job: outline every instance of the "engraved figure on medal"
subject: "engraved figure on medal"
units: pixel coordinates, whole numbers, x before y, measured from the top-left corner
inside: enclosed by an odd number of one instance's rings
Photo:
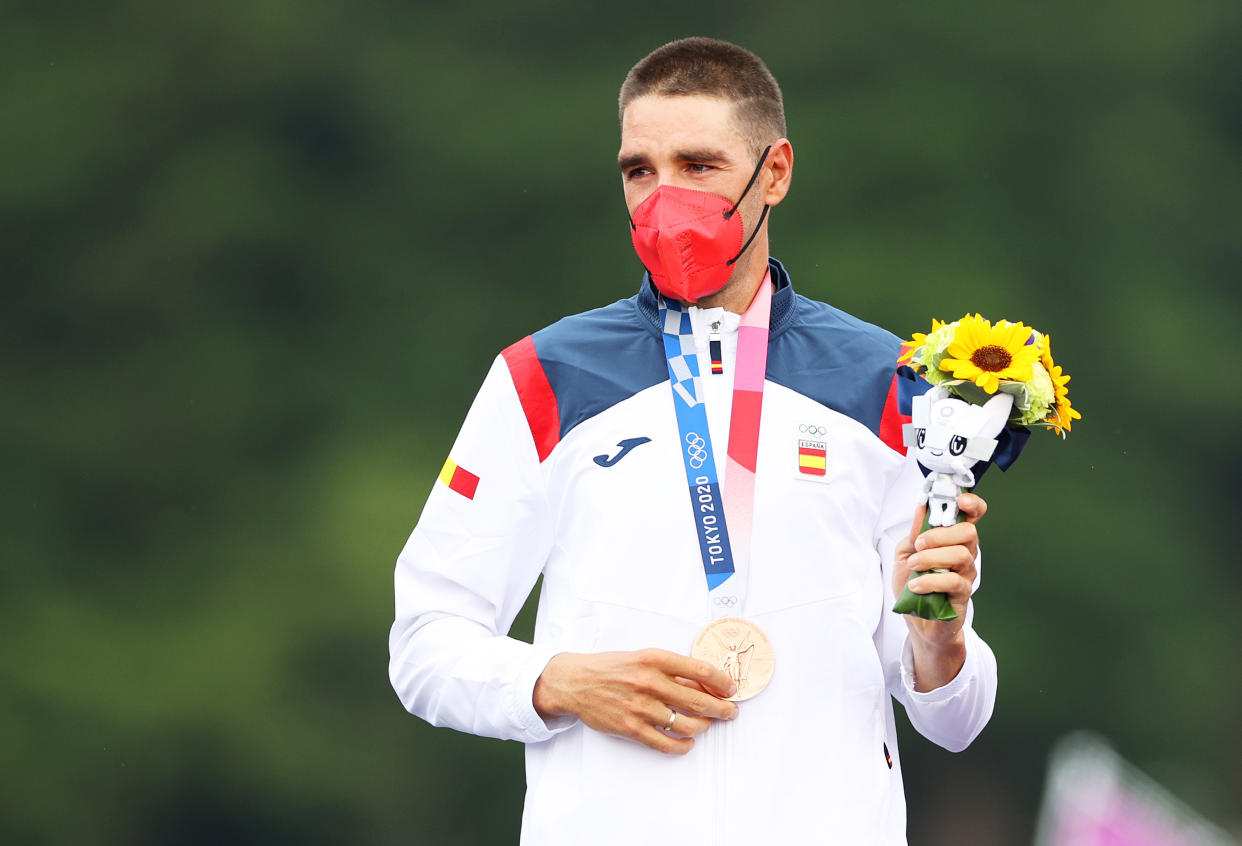
[[[736,694],[728,698],[732,701],[740,701],[754,696],[764,689],[771,678],[774,666],[774,651],[768,638],[756,624],[741,617],[723,617],[711,623],[700,632],[691,650],[692,657],[707,661],[720,668],[738,685]]]
[[[754,642],[745,640],[728,642],[721,638],[720,633],[712,632],[724,648],[725,652],[720,667],[730,677],[740,690],[746,686],[751,660],[755,646]]]

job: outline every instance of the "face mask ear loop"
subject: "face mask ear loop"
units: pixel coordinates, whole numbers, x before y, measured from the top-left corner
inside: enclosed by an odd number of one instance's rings
[[[739,198],[732,208],[723,213],[725,220],[729,220],[736,211],[738,207],[757,179],[761,171],[763,165],[771,149],[770,144],[763,152],[759,161],[755,168],[747,185]]]
[[[627,219],[632,231],[636,231],[637,227],[633,221],[632,216],[629,212],[627,207]],[[651,278],[651,273],[649,269],[640,261],[647,276]]]
[[[754,239],[761,228],[770,208],[769,206],[765,205],[757,224],[752,232],[751,236],[746,241],[739,251],[737,255],[730,259],[726,264],[730,266],[734,264],[746,250]]]

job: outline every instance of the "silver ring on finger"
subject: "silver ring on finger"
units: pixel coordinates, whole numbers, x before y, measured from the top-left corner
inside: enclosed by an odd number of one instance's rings
[[[664,727],[664,732],[669,732],[673,729],[677,715],[674,710],[670,709],[670,714],[668,719]]]

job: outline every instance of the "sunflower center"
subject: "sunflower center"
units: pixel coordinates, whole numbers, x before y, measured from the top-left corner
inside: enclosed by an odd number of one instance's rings
[[[1005,370],[1012,362],[1012,355],[1003,347],[996,345],[989,345],[978,348],[971,356],[971,363],[983,371],[998,372]]]

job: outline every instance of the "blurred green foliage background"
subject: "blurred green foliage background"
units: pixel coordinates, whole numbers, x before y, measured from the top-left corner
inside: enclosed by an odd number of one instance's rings
[[[1242,317],[1242,6],[1229,0],[1076,3],[636,2],[603,6],[548,0],[401,3],[228,0],[210,4],[5,2],[0,29],[0,331],[3,409],[3,586],[0,590],[0,840],[7,843],[515,843],[523,788],[520,746],[432,729],[403,712],[386,681],[392,567],[491,358],[505,345],[561,316],[630,295],[639,283],[615,170],[617,89],[628,66],[658,44],[691,33],[729,38],[760,53],[783,85],[797,159],[793,193],[773,214],[772,245],[801,290],[905,335],[969,310],[1027,322],[1051,333],[1083,419],[1066,442],[1038,435],[1015,472],[986,479],[988,567],[975,624],[999,655],[1002,687],[993,723],[971,750],[953,757],[907,731],[903,748],[912,815],[941,818],[940,842],[1029,843],[1049,745],[1070,728],[1089,727],[1213,820],[1242,831],[1237,539],[1239,383],[1231,362]]]

